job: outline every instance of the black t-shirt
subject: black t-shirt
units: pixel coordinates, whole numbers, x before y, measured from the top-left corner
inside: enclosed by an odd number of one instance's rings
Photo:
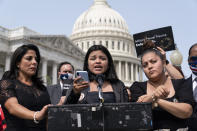
[[[5,103],[7,99],[8,99],[11,97],[16,97],[18,101],[18,103],[25,107],[26,108],[33,111],[40,111],[43,107],[44,106],[51,103],[50,100],[50,98],[46,89],[47,88],[42,89],[38,88],[35,86],[29,86],[17,80],[13,81],[7,80],[3,80],[1,81],[0,82],[0,102],[2,106],[7,124],[7,131],[45,131],[46,129],[46,119],[40,121],[39,124],[35,124],[33,121],[33,120],[22,119],[18,117],[11,115],[4,106]]]
[[[182,119],[178,118],[166,111],[158,107],[153,109],[153,128],[156,129],[173,129],[183,128],[187,127],[186,123],[186,119]],[[184,79],[174,80],[172,78],[172,83],[175,91],[175,95],[173,97],[165,99],[168,101],[174,102],[187,103],[193,106],[194,106],[194,102],[192,94],[192,88]],[[147,94],[147,82],[134,82],[130,89],[132,97],[132,102],[136,102],[140,96]]]
[[[99,103],[100,102],[99,99],[98,92],[96,91],[92,92],[88,92],[86,98],[87,96],[86,100],[87,98],[87,103],[90,104],[95,103]],[[103,92],[104,103],[115,103],[116,101],[115,102],[115,97],[114,92]]]
[[[103,92],[105,96],[103,97],[106,97],[104,101],[106,103],[112,103],[110,102],[114,103],[129,102],[128,95],[127,91],[123,82],[119,80],[118,80],[114,82],[111,82],[112,87],[113,91],[112,93],[105,93]],[[85,104],[94,103],[98,100],[94,101],[96,100],[89,100],[93,97],[96,99],[98,98],[98,92],[93,93],[89,92],[89,89],[87,88],[84,90],[83,90],[81,94],[75,94],[73,90],[72,90],[68,96],[67,101],[66,100],[65,104],[78,104],[76,103]],[[93,96],[94,94],[96,96]],[[90,93],[92,94],[89,94]]]

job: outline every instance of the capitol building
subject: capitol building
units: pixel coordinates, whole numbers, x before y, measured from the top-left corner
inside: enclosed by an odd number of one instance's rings
[[[96,45],[101,44],[107,48],[110,52],[113,58],[117,74],[119,78],[124,82],[126,86],[130,86],[134,81],[142,81],[142,72],[140,60],[141,59],[137,58],[134,44],[132,36],[129,32],[126,22],[123,17],[109,6],[106,0],[94,0],[92,6],[86,11],[81,14],[75,22],[73,28],[72,34],[68,37],[63,35],[44,35],[30,29],[26,27],[22,27],[14,29],[8,29],[0,26],[0,77],[2,76],[3,72],[9,70],[11,57],[12,54],[16,48],[24,44],[34,44],[38,46],[40,50],[42,58],[41,61],[39,74],[43,79],[46,84],[57,84],[57,67],[59,63],[63,61],[67,61],[71,62],[74,66],[76,70],[83,70],[83,62],[85,54],[89,47],[96,44]]]

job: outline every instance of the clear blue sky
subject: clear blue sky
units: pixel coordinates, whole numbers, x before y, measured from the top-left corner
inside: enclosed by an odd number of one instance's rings
[[[185,75],[188,76],[190,75],[190,71],[187,64],[188,50],[191,45],[197,42],[197,0],[106,0],[112,8],[121,14],[126,21],[128,25],[130,33],[132,34],[171,25],[173,29],[174,37],[176,43],[180,51],[183,55],[183,61],[182,68]],[[93,4],[93,0],[0,0],[0,26],[12,29],[12,28],[16,28],[21,26],[25,26],[33,30],[43,34],[52,34],[56,35],[61,34],[68,36],[72,33],[72,29],[75,21],[80,15],[83,12],[89,8]],[[170,52],[166,54],[169,57]]]

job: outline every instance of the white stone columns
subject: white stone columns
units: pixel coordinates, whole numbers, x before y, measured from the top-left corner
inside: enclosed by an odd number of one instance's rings
[[[54,61],[52,69],[52,84],[57,84],[57,65]]]
[[[121,61],[118,61],[118,70],[119,78],[121,81]]]
[[[5,71],[11,70],[10,69],[11,56],[8,54],[6,54],[5,65]]]
[[[141,82],[143,79],[143,74],[141,66],[139,66],[139,68],[140,80]]]
[[[118,51],[118,42],[116,41],[114,41],[114,50],[117,51]]]
[[[127,51],[130,55],[131,45],[128,41],[128,49]]]
[[[108,50],[112,50],[112,41],[110,39],[108,42]]]
[[[90,48],[93,44],[93,41],[90,41],[89,46]]]
[[[123,50],[123,41],[120,41],[120,52],[124,51]]]
[[[136,63],[135,73],[136,71],[135,76],[136,74],[136,81],[139,81],[139,74],[138,69],[139,71],[139,67]]]
[[[87,45],[88,47],[87,41],[84,41],[84,49],[83,49],[86,53],[87,49]]]
[[[43,58],[42,63],[42,78],[44,82],[45,86],[47,83],[47,60]]]
[[[130,49],[129,54],[132,54],[133,56],[133,51],[134,53],[133,48],[133,46],[130,42]]]
[[[133,64],[131,62],[131,80],[133,83],[134,79],[134,73],[133,68]]]
[[[81,50],[82,50],[82,42],[79,42],[79,45],[78,45]]]
[[[129,77],[128,74],[128,62],[125,61],[125,78],[126,76],[125,80],[128,81],[129,80],[128,77]]]

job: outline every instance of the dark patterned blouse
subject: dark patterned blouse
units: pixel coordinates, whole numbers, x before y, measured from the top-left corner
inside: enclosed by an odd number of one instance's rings
[[[22,119],[13,115],[12,116],[4,106],[5,102],[10,98],[12,97],[16,97],[17,99],[19,104],[30,110],[35,111],[40,111],[43,107],[44,106],[51,103],[50,100],[50,98],[46,89],[46,88],[41,89],[41,88],[36,87],[35,85],[29,86],[23,83],[22,83],[18,80],[10,81],[12,80],[4,80],[0,81],[0,103],[2,106],[4,112],[7,125],[7,130],[5,131],[46,131],[46,119],[41,120],[38,124],[34,123],[33,120]]]

